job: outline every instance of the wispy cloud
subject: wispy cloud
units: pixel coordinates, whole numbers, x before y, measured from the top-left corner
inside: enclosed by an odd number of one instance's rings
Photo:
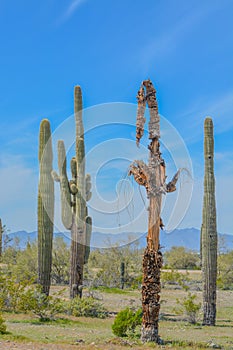
[[[88,1],[89,0],[73,0],[68,7],[64,13],[60,20],[60,23],[63,22],[67,21],[75,12],[82,4]]]
[[[232,119],[233,107],[232,103],[233,99],[233,89],[220,96],[212,96],[208,101],[204,102],[203,98],[197,100],[182,113],[178,116],[177,114],[177,121],[181,121],[182,125],[186,128],[184,135],[189,135],[185,139],[185,143],[192,144],[197,142],[203,138],[203,125],[205,117],[209,116],[213,119],[214,125],[214,130],[215,134],[220,134],[228,131],[233,128],[233,117]],[[184,124],[184,120],[188,122]]]
[[[140,53],[142,64],[149,70],[151,65],[154,60],[164,59],[165,56],[177,51],[179,46],[185,38],[187,38],[190,34],[199,24],[202,21],[214,11],[218,10],[219,4],[217,3],[210,7],[209,4],[205,6],[205,5],[198,6],[187,14],[181,18],[172,25],[168,26],[165,30],[158,32],[142,49]]]

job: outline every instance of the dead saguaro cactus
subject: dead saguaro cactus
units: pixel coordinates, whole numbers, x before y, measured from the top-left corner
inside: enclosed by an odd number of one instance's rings
[[[71,170],[72,178],[69,182],[67,175],[66,154],[64,142],[61,140],[58,141],[58,165],[59,175],[54,171],[52,172],[54,180],[60,183],[61,205],[62,212],[61,214],[63,223],[67,230],[71,230],[71,251],[70,282],[70,297],[82,296],[83,278],[83,268],[85,263],[87,263],[90,251],[90,244],[92,228],[92,219],[88,215],[88,209],[86,203],[91,197],[91,178],[89,174],[85,174],[85,154],[84,131],[82,116],[82,94],[80,86],[76,86],[74,92],[74,105],[75,113],[76,135],[76,155],[71,160],[70,166]]]
[[[144,116],[146,105],[148,105],[150,114],[149,129],[149,138],[151,141],[148,146],[149,152],[149,161],[148,165],[141,161],[135,160],[130,166],[129,175],[133,175],[136,182],[145,187],[149,201],[148,231],[147,238],[147,246],[144,252],[143,261],[142,303],[143,316],[142,325],[142,331],[141,338],[143,342],[159,342],[158,328],[158,324],[160,305],[160,292],[161,288],[160,281],[160,272],[162,265],[162,254],[160,250],[159,239],[160,228],[162,228],[163,224],[160,216],[161,212],[162,195],[167,193],[175,191],[179,174],[179,170],[168,184],[165,183],[166,178],[165,171],[165,162],[161,156],[159,139],[160,137],[160,118],[158,112],[158,107],[156,97],[156,91],[150,79],[143,81],[137,96],[138,102],[136,129],[136,144],[139,145],[140,140],[144,133],[145,117]]]
[[[203,284],[203,325],[207,325],[211,326],[215,325],[216,313],[216,290],[217,268],[217,239],[216,216],[215,189],[214,166],[214,146],[213,123],[211,118],[206,118],[204,124],[204,158],[205,164],[204,187],[203,209],[202,216],[201,239],[202,276]]]

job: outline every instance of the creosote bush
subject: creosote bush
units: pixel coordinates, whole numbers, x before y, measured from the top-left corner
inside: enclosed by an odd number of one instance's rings
[[[233,250],[230,251],[219,255],[218,260],[218,272],[217,285],[220,289],[229,290],[233,290]]]
[[[24,295],[28,289],[32,286],[31,281],[25,280],[18,282],[16,282],[16,278],[13,277],[15,276],[10,276],[0,273],[0,302],[1,310],[13,312],[21,312],[23,308],[24,310],[23,303]]]
[[[43,322],[47,321],[54,320],[56,315],[65,311],[66,307],[66,303],[60,297],[64,290],[59,291],[51,296],[47,296],[43,291],[41,286],[37,285],[36,287],[28,289],[22,296],[21,300],[22,302],[21,310],[24,312],[30,311],[35,315],[39,317],[40,321]]]
[[[73,316],[80,317],[93,317],[102,319],[107,317],[107,311],[101,303],[93,298],[94,297],[85,297],[81,298],[77,297],[70,301],[69,308],[70,312]]]
[[[117,315],[112,326],[112,330],[115,335],[121,337],[131,336],[134,335],[136,327],[141,324],[142,320],[142,312],[141,308],[135,311],[129,308],[125,308],[117,314]]]
[[[176,300],[179,307],[177,308],[175,308],[175,310],[177,314],[181,314],[185,313],[188,319],[187,319],[191,324],[195,324],[197,322],[197,318],[198,312],[199,312],[201,307],[201,303],[195,303],[196,295],[191,293],[189,291],[187,297],[183,298],[183,300],[179,300],[179,299]]]
[[[200,258],[197,252],[193,251],[182,246],[172,246],[170,250],[165,252],[164,255],[164,260],[165,266],[166,268],[177,269],[191,269],[197,270],[195,269],[200,269]]]
[[[163,287],[168,284],[169,285],[179,285],[182,289],[187,290],[189,289],[188,285],[187,285],[190,280],[189,274],[187,270],[185,274],[183,274],[181,273],[172,269],[173,270],[167,271],[162,271],[161,275],[161,279],[162,285]]]
[[[5,334],[6,333],[6,329],[5,320],[3,319],[1,313],[0,315],[0,334]]]
[[[46,296],[46,294],[42,293],[42,287],[39,285],[32,284],[32,281],[24,280],[16,282],[12,275],[10,279],[9,276],[1,273],[0,276],[0,304],[1,310],[18,313],[22,312],[24,313],[31,312],[40,318],[41,321],[49,320],[53,319],[56,314],[65,311],[65,303],[60,297],[63,292],[63,290],[50,296]]]

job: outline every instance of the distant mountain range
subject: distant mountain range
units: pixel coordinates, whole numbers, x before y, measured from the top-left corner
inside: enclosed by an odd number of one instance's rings
[[[185,229],[176,229],[169,233],[165,231],[161,231],[160,238],[160,242],[163,250],[170,250],[172,246],[183,246],[188,249],[199,251],[200,239],[200,230],[193,228],[189,228]],[[92,249],[99,248],[107,248],[111,246],[120,246],[134,242],[140,248],[145,247],[146,243],[146,234],[138,233],[129,233],[111,234],[107,234],[96,232],[92,232],[91,247]],[[17,244],[20,249],[25,249],[27,242],[34,242],[37,238],[37,231],[32,232],[19,231],[13,233],[3,234],[3,241],[9,240],[8,241],[7,245],[11,245]],[[219,234],[220,248],[224,251],[233,250],[233,235],[227,234]],[[60,232],[58,233],[54,233],[54,237],[62,237],[67,244],[70,244],[70,232]]]

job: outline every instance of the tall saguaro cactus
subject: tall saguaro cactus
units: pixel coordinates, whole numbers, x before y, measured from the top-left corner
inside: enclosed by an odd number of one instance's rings
[[[88,260],[90,249],[90,244],[92,225],[92,219],[88,215],[88,211],[86,203],[91,197],[91,182],[90,175],[85,173],[85,155],[84,132],[82,117],[82,95],[80,86],[76,86],[74,93],[74,101],[76,132],[76,155],[71,160],[71,168],[72,178],[69,182],[66,171],[66,153],[64,143],[62,140],[58,141],[58,161],[59,175],[53,171],[53,175],[54,179],[60,182],[62,216],[62,220],[65,227],[71,231],[71,256],[70,279],[70,297],[73,298],[78,295],[82,297],[83,273],[83,269],[84,265]]]
[[[52,147],[50,123],[47,119],[43,119],[40,125],[39,142],[39,165],[40,171],[38,193],[38,276],[38,280],[42,287],[42,291],[49,296],[51,274],[52,254],[53,227],[54,213],[54,183],[51,175],[53,158]]]
[[[211,118],[206,118],[204,125],[204,156],[205,164],[204,187],[203,210],[202,217],[201,240],[202,271],[203,287],[203,325],[215,325],[216,313],[216,290],[217,268],[217,239],[216,216],[215,191],[214,164],[214,146],[213,123]]]
[[[148,165],[141,161],[134,161],[130,166],[129,175],[133,175],[136,182],[146,188],[149,205],[147,246],[144,252],[143,261],[142,303],[142,309],[143,313],[141,338],[143,342],[153,341],[154,342],[159,342],[158,328],[158,324],[160,305],[160,270],[162,266],[162,254],[160,250],[159,239],[160,228],[164,227],[160,216],[161,210],[162,194],[175,191],[179,173],[179,170],[168,185],[165,182],[166,178],[165,173],[165,162],[161,156],[159,139],[160,137],[160,118],[158,112],[158,107],[156,97],[156,91],[150,79],[143,81],[137,96],[138,104],[136,130],[136,143],[139,145],[140,140],[144,133],[144,125],[146,120],[144,115],[147,102],[150,114],[149,129],[149,138],[151,141],[148,146],[149,152],[149,161]]]

